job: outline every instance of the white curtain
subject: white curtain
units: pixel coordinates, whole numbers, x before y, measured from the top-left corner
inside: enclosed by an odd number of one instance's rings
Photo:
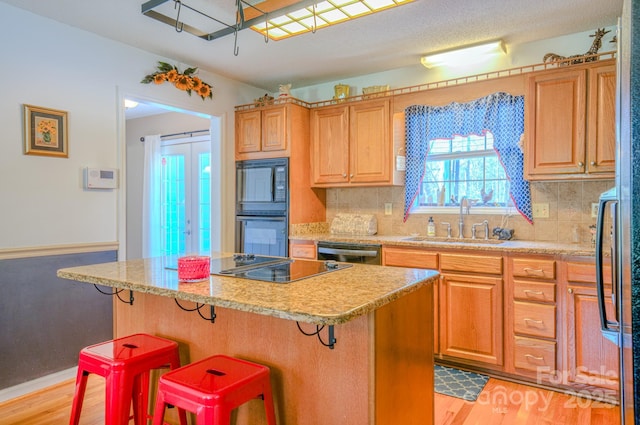
[[[161,256],[161,198],[160,194],[161,178],[161,140],[160,135],[144,136],[144,167],[143,190],[142,225],[142,254],[143,258]]]

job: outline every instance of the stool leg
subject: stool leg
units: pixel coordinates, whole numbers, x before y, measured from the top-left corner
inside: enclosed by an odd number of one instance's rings
[[[164,416],[165,410],[166,405],[164,399],[164,391],[159,388],[157,392],[156,398],[156,402],[153,417],[153,425],[163,425]],[[185,424],[180,425],[186,425],[186,416],[183,409],[179,410],[185,417]],[[180,420],[182,421],[182,417]]]
[[[226,406],[222,405],[216,405],[213,407],[208,406],[204,407],[204,406],[199,409],[197,413],[197,424],[200,425],[202,424],[207,425],[229,425],[231,418],[231,411]]]
[[[129,421],[129,416],[133,392],[133,382],[134,378],[125,373],[117,372],[111,372],[106,378],[105,422],[105,425],[127,425]]]
[[[170,362],[170,369],[173,370],[179,368],[181,365],[180,360],[179,353],[176,353],[172,358]],[[187,418],[186,413],[184,409],[178,408],[178,412],[179,420],[180,425],[187,425]]]
[[[262,395],[267,423],[269,425],[276,425],[274,406],[273,398],[270,383],[267,379],[267,382],[263,386],[263,395]]]
[[[133,401],[134,423],[136,425],[145,425],[147,424],[149,397],[149,372],[144,372],[134,378],[133,389]]]
[[[80,417],[83,401],[84,396],[86,388],[89,372],[84,371],[81,367],[78,367],[75,389],[70,418],[69,425],[78,425]]]

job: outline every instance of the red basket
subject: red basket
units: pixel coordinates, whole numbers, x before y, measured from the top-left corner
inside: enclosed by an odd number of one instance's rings
[[[204,280],[209,278],[210,272],[210,258],[206,256],[186,256],[178,259],[178,280],[184,282],[195,282]]]

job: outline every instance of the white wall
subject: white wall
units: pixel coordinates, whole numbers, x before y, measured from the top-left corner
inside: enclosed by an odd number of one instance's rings
[[[517,45],[509,45],[506,39],[507,54],[500,59],[489,62],[483,65],[475,65],[470,68],[437,68],[427,69],[420,64],[420,57],[416,57],[416,66],[388,70],[383,72],[365,75],[353,78],[347,78],[307,87],[295,87],[295,81],[291,90],[292,96],[311,102],[321,101],[331,99],[334,95],[334,84],[346,84],[350,86],[350,96],[362,94],[362,88],[377,85],[390,85],[391,89],[409,87],[461,77],[531,65],[542,63],[544,54],[552,52],[565,56],[587,53],[594,39],[590,36],[595,30]],[[615,26],[605,28],[612,31],[604,37],[600,53],[616,50],[616,45],[610,41],[616,33]]]
[[[187,110],[223,117],[221,152],[224,164],[231,170],[233,163],[233,106],[248,102],[264,93],[264,90],[238,83],[211,73],[201,72],[199,76],[214,87],[214,99],[202,101],[197,95],[190,97],[170,86],[143,85],[139,83],[144,76],[154,71],[158,60],[176,63],[169,60],[0,3],[0,55],[2,62],[0,69],[0,203],[0,249],[68,244],[117,241],[123,237],[125,215],[119,216],[119,203],[123,188],[109,192],[91,192],[82,189],[82,169],[87,166],[121,167],[124,162],[124,128],[123,115],[118,104],[124,95],[150,100]],[[28,104],[68,111],[69,159],[23,155],[22,104]],[[224,220],[233,222],[233,190],[224,190],[221,203],[231,206]],[[227,232],[225,239],[233,238],[232,233]],[[233,228],[227,224],[222,228]]]

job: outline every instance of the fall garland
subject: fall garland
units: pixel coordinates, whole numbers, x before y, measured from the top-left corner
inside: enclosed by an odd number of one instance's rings
[[[164,62],[158,61],[158,71],[145,76],[141,83],[148,84],[152,82],[158,85],[162,84],[167,81],[173,84],[177,89],[185,91],[190,95],[193,91],[204,100],[207,97],[211,99],[213,95],[212,87],[208,84],[204,82],[198,77],[194,75],[197,71],[196,67],[187,68],[184,72],[180,73],[177,67]]]

